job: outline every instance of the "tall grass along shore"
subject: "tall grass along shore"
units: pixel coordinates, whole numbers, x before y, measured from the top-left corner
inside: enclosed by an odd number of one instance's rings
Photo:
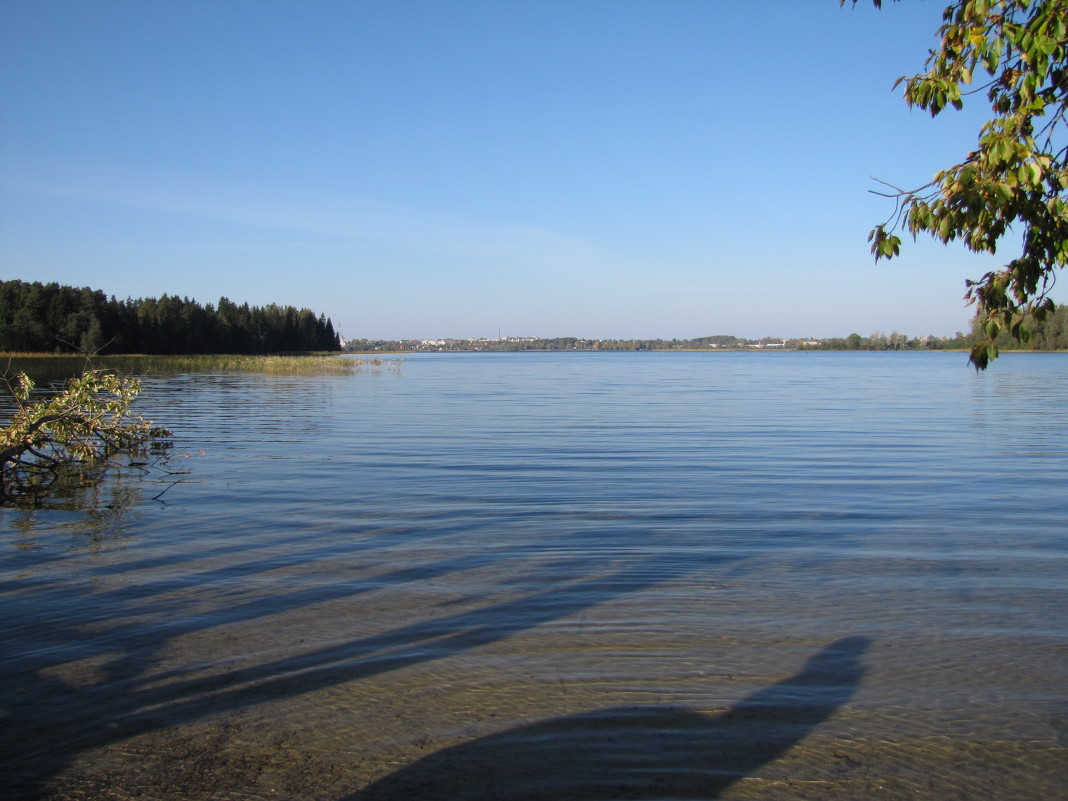
[[[399,370],[401,360],[376,357],[364,358],[332,354],[262,355],[207,354],[201,355],[142,355],[138,354],[95,356],[90,360],[81,355],[26,353],[2,353],[0,357],[0,368],[7,373],[23,371],[38,381],[60,380],[79,374],[89,367],[130,375],[159,376],[191,372],[261,372],[269,374],[294,374],[354,373],[364,370]]]

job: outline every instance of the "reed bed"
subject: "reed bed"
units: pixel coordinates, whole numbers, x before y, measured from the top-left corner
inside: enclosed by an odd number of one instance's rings
[[[118,355],[96,356],[90,360],[81,355],[26,353],[0,353],[0,372],[12,373],[22,370],[38,382],[62,380],[80,374],[89,367],[132,376],[163,376],[181,373],[228,372],[260,372],[268,374],[305,375],[324,374],[346,374],[364,371],[396,370],[400,368],[400,359],[351,357],[334,354],[264,355],[209,354],[199,355]]]

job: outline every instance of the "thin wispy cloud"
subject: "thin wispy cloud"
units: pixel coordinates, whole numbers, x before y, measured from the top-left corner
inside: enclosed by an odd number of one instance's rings
[[[193,218],[259,229],[247,241],[237,238],[215,243],[220,249],[257,249],[265,247],[264,235],[267,231],[280,236],[303,235],[300,240],[289,239],[291,246],[314,247],[332,239],[336,242],[365,242],[412,254],[432,254],[446,258],[467,257],[482,261],[496,261],[511,268],[594,265],[608,261],[609,253],[581,238],[543,228],[450,216],[436,211],[355,197],[318,195],[284,198],[269,188],[233,185],[173,177],[149,178],[145,176],[48,180],[5,177],[1,180],[5,193],[25,193],[150,212],[175,218]]]

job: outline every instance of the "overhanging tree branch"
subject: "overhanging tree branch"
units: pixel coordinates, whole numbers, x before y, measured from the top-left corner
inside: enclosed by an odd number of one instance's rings
[[[985,89],[994,117],[981,128],[977,147],[964,161],[936,174],[931,183],[907,192],[882,181],[893,193],[875,192],[895,200],[894,214],[868,234],[875,260],[899,256],[903,228],[915,238],[923,232],[945,243],[959,239],[972,251],[994,254],[1002,237],[1015,226],[1022,232],[1022,252],[1001,269],[966,282],[965,299],[983,320],[986,337],[972,348],[971,361],[980,370],[999,354],[994,342],[1002,329],[1027,342],[1031,320],[1040,322],[1055,308],[1049,293],[1055,284],[1055,274],[1068,263],[1068,145],[1059,147],[1068,110],[1068,0],[958,0],[944,9],[939,48],[931,51],[923,73],[897,79],[895,87],[903,83],[905,101],[936,116],[948,107],[963,108],[963,98]],[[979,89],[965,89],[980,70],[992,79]],[[871,0],[880,9],[883,0]]]

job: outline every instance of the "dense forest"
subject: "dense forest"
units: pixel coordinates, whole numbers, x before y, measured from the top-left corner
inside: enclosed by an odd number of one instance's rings
[[[214,305],[168,295],[157,298],[120,300],[93,289],[12,280],[0,282],[0,352],[78,352],[165,354],[219,353],[254,354],[306,351],[339,351],[341,342],[330,320],[309,310],[272,304],[265,307],[238,305],[224,297]]]

